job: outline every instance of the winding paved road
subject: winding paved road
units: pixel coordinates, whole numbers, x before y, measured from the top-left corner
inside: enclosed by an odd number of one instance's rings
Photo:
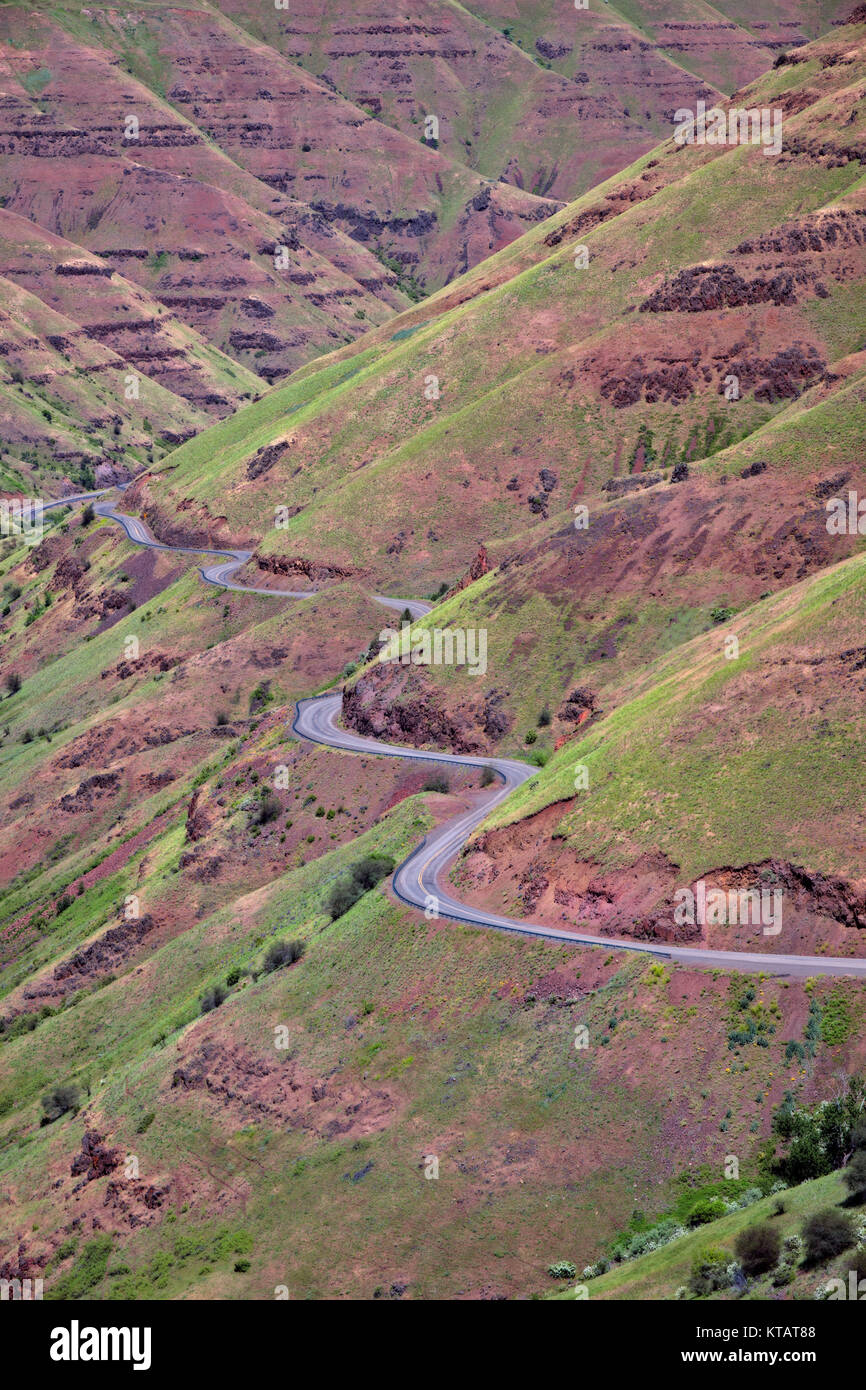
[[[300,591],[256,587],[236,582],[232,576],[253,557],[253,552],[239,549],[211,549],[199,547],[172,546],[158,541],[145,523],[138,518],[118,511],[110,502],[100,502],[96,500],[115,489],[105,488],[100,490],[67,496],[44,504],[43,511],[84,501],[94,501],[94,514],[120,525],[130,540],[137,544],[150,549],[194,555],[210,555],[219,558],[219,562],[198,568],[201,578],[207,583],[237,592],[257,594],[274,598],[308,599],[319,591],[313,588]],[[400,613],[407,609],[414,621],[431,611],[432,604],[424,601],[373,595],[375,601]],[[118,485],[117,491],[124,491],[129,483]]]
[[[172,546],[159,542],[142,520],[117,511],[110,502],[96,502],[93,510],[98,516],[114,521],[123,528],[128,538],[137,544],[151,549],[196,555],[207,555],[218,557],[219,562],[199,567],[199,573],[205,582],[237,592],[253,593],[274,597],[304,599],[312,596],[315,590],[294,591],[259,588],[235,582],[232,576],[253,557],[253,551],[196,547]]]
[[[391,883],[397,896],[408,905],[426,912],[434,906],[438,915],[466,923],[540,938],[652,955],[700,968],[725,968],[776,975],[845,975],[866,978],[866,959],[854,959],[720,950],[632,941],[568,931],[484,911],[460,902],[444,884],[445,873],[478,824],[518,786],[537,773],[534,766],[504,758],[429,752],[363,737],[337,726],[343,698],[339,692],[299,701],[291,729],[301,738],[338,750],[422,761],[492,769],[502,782],[486,796],[479,796],[473,808],[433,830],[396,870]],[[231,577],[253,554],[242,550],[210,550],[159,543],[141,520],[117,511],[110,503],[95,501],[111,489],[75,495],[45,504],[44,510],[92,499],[95,513],[120,525],[132,542],[153,549],[219,557],[220,562],[199,568],[205,582],[237,591],[275,597],[308,598],[317,590],[291,591],[255,588],[234,582]],[[372,595],[377,602],[401,614],[407,608],[414,621],[432,611],[430,602]]]
[[[475,767],[491,767],[503,781],[472,808],[433,830],[395,871],[391,884],[399,899],[423,912],[435,898],[439,915],[470,924],[541,938],[603,947],[607,949],[650,954],[698,968],[725,968],[771,975],[848,975],[866,978],[866,960],[719,950],[633,941],[564,930],[500,915],[467,905],[455,897],[445,881],[445,873],[478,824],[517,787],[537,773],[537,768],[518,761],[494,757],[429,753],[364,737],[337,726],[343,698],[338,692],[298,702],[292,729],[300,737],[338,750]]]

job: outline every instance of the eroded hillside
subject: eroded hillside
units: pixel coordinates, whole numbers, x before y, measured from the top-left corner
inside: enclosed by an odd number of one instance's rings
[[[792,5],[756,34],[730,6],[682,30],[635,5],[641,27],[588,13],[599,64],[578,84],[592,45],[559,54],[561,16],[477,7],[382,36],[382,58],[352,61],[378,24],[297,9],[250,38],[248,7],[196,7],[182,23],[172,6],[25,15],[8,58],[16,74],[9,196],[0,227],[11,263],[2,364],[10,489],[90,469],[104,481],[138,475],[114,501],[169,545],[236,544],[254,553],[236,574],[266,594],[205,585],[199,555],[140,546],[83,502],[47,512],[38,544],[10,535],[0,545],[0,1277],[44,1277],[47,1298],[298,1298],[522,1298],[543,1289],[551,1260],[595,1260],[640,1209],[652,1218],[739,1154],[743,1184],[764,1180],[772,1113],[789,1097],[814,1106],[866,1065],[862,979],[820,974],[828,955],[861,966],[866,953],[863,842],[864,550],[859,528],[828,529],[828,502],[864,494],[863,139],[866,20],[815,38]],[[784,110],[783,152],[661,144],[541,222],[526,200],[530,230],[448,283],[458,246],[439,220],[423,248],[443,288],[391,318],[407,285],[332,208],[317,222],[299,189],[272,182],[289,149],[291,92],[328,103],[331,136],[370,148],[369,121],[388,128],[398,179],[414,102],[450,45],[454,126],[496,106],[458,92],[460,35],[482,28],[496,66],[533,64],[520,121],[553,81],[602,90],[607,42],[667,75],[678,62],[724,90],[765,71],[736,101]],[[593,948],[460,925],[396,899],[389,872],[447,819],[472,816],[490,790],[483,768],[435,764],[437,750],[508,754],[533,770],[477,831],[451,873],[450,888],[476,907],[601,938]],[[485,631],[485,669],[380,661],[381,631],[406,616],[376,600],[383,592],[435,603],[411,628]],[[295,701],[322,690],[342,690],[344,727],[430,751],[416,764],[329,749],[292,734]],[[785,894],[784,929],[676,922],[673,895],[702,881],[712,890],[762,887]],[[766,953],[748,976],[608,950],[612,938]],[[352,294],[311,306],[312,281],[274,289],[272,243],[298,215],[294,266]],[[459,170],[444,142],[418,165],[467,192],[491,178],[493,152],[468,152]],[[269,388],[289,357],[231,340],[247,317],[254,333],[310,332],[290,380]],[[104,75],[106,127],[91,146],[76,124],[78,71]],[[152,181],[181,181],[183,197],[154,246],[139,230]],[[112,127],[133,92],[150,138],[133,158]],[[380,111],[353,128],[346,109],[398,57]],[[231,107],[201,52],[210,42],[250,101]],[[73,169],[52,212],[34,160]],[[139,364],[142,397],[119,413],[110,396]],[[521,163],[496,193],[523,200],[535,172]],[[94,186],[106,205],[91,227],[81,189]],[[188,321],[180,298],[225,297]],[[730,7],[731,45],[709,33]],[[50,53],[52,81],[27,84]]]

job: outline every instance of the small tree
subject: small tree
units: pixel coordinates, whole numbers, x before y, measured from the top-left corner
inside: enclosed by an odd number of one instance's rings
[[[843,1173],[843,1179],[852,1197],[858,1201],[866,1200],[866,1149],[857,1148],[852,1157],[850,1164]]]
[[[450,784],[447,776],[441,773],[432,773],[425,781],[422,787],[422,791],[431,791],[446,794],[450,791]]]
[[[729,1258],[724,1251],[718,1248],[708,1248],[698,1254],[694,1259],[688,1286],[690,1291],[697,1297],[704,1297],[718,1289],[728,1287],[731,1281],[729,1271]]]
[[[282,802],[273,790],[263,788],[258,803],[250,813],[249,822],[250,827],[267,824],[278,818],[282,812]]]
[[[43,1111],[42,1125],[52,1123],[67,1113],[77,1111],[80,1103],[80,1094],[76,1085],[69,1083],[55,1086],[42,1096],[41,1103]]]
[[[851,1146],[853,1150],[866,1149],[866,1120],[861,1119],[856,1122],[852,1129],[850,1139]]]
[[[687,1216],[688,1225],[694,1227],[714,1221],[725,1214],[725,1205],[720,1197],[709,1196],[702,1198],[694,1204]]]
[[[15,694],[21,689],[22,681],[20,674],[18,672],[12,671],[7,674],[5,679],[5,683],[7,691],[10,696]]]
[[[333,921],[346,912],[367,892],[393,871],[394,861],[390,856],[372,854],[365,856],[354,864],[347,875],[337,880],[332,887],[328,900],[328,911]]]
[[[287,941],[279,941],[272,943],[266,954],[263,967],[264,973],[269,973],[300,960],[306,951],[305,943],[299,940]]]
[[[351,872],[354,879],[363,892],[368,891],[374,887],[394,869],[394,860],[389,856],[377,854],[371,854],[365,856],[353,866]]]
[[[200,1006],[202,1015],[220,1006],[227,996],[226,990],[220,985],[216,985],[205,992],[202,997]]]
[[[360,896],[354,883],[350,878],[340,878],[333,886],[329,895],[327,908],[332,920],[336,920],[350,910]]]
[[[855,1237],[851,1221],[844,1213],[834,1208],[829,1208],[817,1212],[805,1222],[802,1231],[805,1248],[805,1257],[808,1264],[823,1263],[853,1245]]]
[[[781,1251],[781,1236],[777,1228],[766,1223],[759,1223],[740,1232],[735,1241],[735,1253],[744,1273],[750,1277],[763,1273],[773,1268],[778,1262]]]

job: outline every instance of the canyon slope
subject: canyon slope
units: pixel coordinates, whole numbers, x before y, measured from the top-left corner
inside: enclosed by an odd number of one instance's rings
[[[329,5],[270,15],[254,33],[248,6],[122,11],[67,5],[37,17],[4,5],[11,65],[45,61],[55,85],[40,146],[33,107],[53,89],[17,90],[6,112],[30,135],[13,145],[0,231],[10,267],[4,304],[3,407],[18,433],[5,444],[4,490],[77,476],[132,479],[116,502],[168,545],[249,550],[238,579],[271,592],[222,591],[201,581],[199,555],[135,546],[120,527],[79,502],[47,511],[40,541],[0,540],[0,1277],[44,1277],[47,1298],[426,1298],[524,1298],[550,1288],[549,1265],[596,1261],[641,1212],[654,1219],[722,1175],[725,1154],[738,1153],[744,1187],[766,1179],[772,1114],[788,1097],[814,1106],[866,1066],[862,982],[774,969],[775,953],[866,957],[863,839],[866,552],[858,526],[828,529],[828,502],[863,494],[866,13],[815,36],[794,5],[779,4],[758,36],[732,4],[663,25],[654,6],[583,16],[667,72],[688,64],[692,82],[783,113],[783,148],[681,145],[647,121],[628,164],[596,186],[532,192],[534,165],[506,175],[477,150],[458,165],[443,143],[421,160],[470,199],[485,180],[519,210],[499,244],[465,260],[442,220],[423,247],[434,292],[424,297],[335,217],[331,250],[299,232],[292,263],[336,290],[336,309],[274,290],[273,239],[313,209],[297,186],[276,188],[265,145],[244,157],[234,112],[215,113],[204,43],[249,46],[252,81],[317,83],[339,113],[370,96]],[[520,758],[532,775],[481,824],[450,872],[449,890],[490,911],[599,936],[594,948],[469,927],[407,907],[383,878],[345,907],[345,890],[372,862],[400,864],[430,830],[488,795],[480,768],[436,765],[438,750]],[[132,156],[112,131],[90,133],[53,203],[32,161],[60,161],[74,113],[64,34],[94,55],[114,122],[132,92],[154,137]],[[448,9],[447,43],[502,24],[490,51],[573,85],[588,56],[529,49],[566,42],[549,11],[493,5]],[[379,660],[383,630],[403,620],[375,597],[428,599],[433,610],[411,628],[485,631],[485,670]],[[676,923],[672,895],[700,881],[729,891],[758,882],[786,895],[783,933]],[[345,727],[429,752],[429,764],[339,753],[292,735],[296,700],[339,690]],[[766,951],[766,973],[700,970],[609,948],[611,939]],[[178,180],[190,197],[152,240],[138,225],[153,180]],[[237,345],[247,299],[276,338],[309,334],[297,356]],[[430,35],[385,34],[382,49],[402,44],[423,105]],[[384,92],[376,120],[402,150],[412,112]],[[178,297],[226,297],[191,321]],[[138,362],[140,399],[115,405]],[[98,219],[80,199],[87,187],[102,190]]]
[[[60,0],[37,10],[10,3],[0,7],[0,207],[12,214],[0,231],[3,275],[69,321],[60,325],[35,304],[8,334],[24,350],[0,361],[5,480],[10,483],[60,477],[78,486],[117,471],[115,420],[101,401],[109,370],[105,350],[59,361],[52,340],[95,340],[121,357],[116,367],[143,373],[154,387],[148,431],[123,437],[135,463],[151,462],[213,417],[223,417],[299,366],[349,341],[508,246],[578,195],[616,173],[664,136],[677,109],[728,94],[818,34],[811,6],[793,2],[757,23],[731,3],[724,11],[695,4],[662,19],[650,5],[563,12],[541,4],[459,6],[428,0],[403,21],[378,0],[366,0],[348,17],[328,0],[308,0],[287,10],[239,0],[223,6],[134,3],[115,7]],[[41,401],[57,378],[74,376],[88,429],[83,432],[58,399]],[[822,7],[822,28],[840,24],[847,7],[836,0]]]

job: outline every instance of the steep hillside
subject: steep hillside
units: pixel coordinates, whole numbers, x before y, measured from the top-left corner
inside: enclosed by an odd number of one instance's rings
[[[313,248],[301,247],[281,224],[288,205],[243,171],[168,103],[122,66],[117,54],[76,41],[50,19],[3,8],[2,17],[8,82],[4,103],[4,169],[1,187],[6,207],[99,254],[109,265],[135,280],[221,348],[272,376],[281,375],[326,347],[360,331],[356,311],[384,320],[391,309]],[[277,269],[275,251],[284,245],[286,265]],[[375,263],[367,257],[366,272],[371,275]]]
[[[633,1259],[608,1266],[607,1270],[551,1296],[568,1302],[575,1298],[663,1300],[674,1298],[728,1299],[741,1297],[747,1292],[750,1299],[779,1299],[781,1289],[788,1299],[851,1298],[851,1274],[853,1270],[855,1286],[860,1278],[864,1254],[864,1218],[861,1203],[852,1201],[838,1171],[751,1202],[736,1212],[682,1231],[674,1240]],[[722,1266],[723,1259],[729,1268],[736,1267],[736,1237],[758,1225],[768,1225],[777,1234],[783,1253],[779,1263],[747,1279],[742,1276],[734,1282]],[[848,1219],[854,1234],[846,1250],[813,1262],[806,1258],[802,1233],[809,1220],[829,1209]],[[698,1294],[691,1289],[695,1269],[715,1264],[720,1287]],[[718,1183],[719,1196],[724,1199],[726,1189],[735,1203],[741,1184]]]
[[[402,16],[380,0],[363,0],[348,13],[332,0],[306,0],[286,14],[243,0],[231,0],[228,9],[236,21],[368,111],[414,140],[423,139],[426,117],[436,116],[438,149],[490,179],[553,198],[568,199],[626,165],[659,136],[666,111],[718,93],[645,42],[628,23],[572,10],[559,24],[568,39],[525,41],[518,36],[513,14],[481,15],[470,7],[427,0]],[[545,28],[543,4],[530,6],[531,18]],[[567,70],[553,60],[567,52],[573,59]],[[759,60],[748,75],[752,76],[770,65]]]
[[[415,310],[296,377],[252,407],[174,453],[140,496],[157,526],[182,503],[197,531],[253,542],[264,565],[278,564],[280,553],[316,553],[335,565],[361,566],[405,592],[429,590],[466,572],[478,549],[545,527],[545,516],[602,493],[609,479],[702,459],[756,435],[808,388],[839,390],[862,345],[863,224],[861,83],[864,66],[861,25],[820,41],[742,95],[743,103],[784,109],[784,149],[774,160],[757,148],[667,144]],[[287,527],[268,525],[278,506],[290,509]]]
[[[0,6],[1,204],[86,252],[145,290],[183,325],[269,383],[346,342],[501,250],[572,197],[622,168],[669,131],[674,112],[739,85],[766,67],[780,48],[815,36],[811,12],[776,15],[758,33],[702,7],[686,7],[680,20],[609,8],[557,16],[540,4],[522,7],[519,16],[430,2],[410,21],[397,23],[374,1],[348,20],[327,4],[285,12],[239,0],[227,8],[132,3],[119,9],[62,0],[37,12],[12,3]],[[82,327],[93,320],[98,297],[83,278],[70,287],[64,312]],[[189,384],[208,416],[223,415],[231,392]],[[16,418],[11,434],[44,453],[58,441]],[[175,437],[189,434],[189,415],[178,405]],[[21,284],[14,259],[0,271]],[[839,17],[833,5],[821,21],[827,26]]]
[[[828,502],[863,495],[866,17],[817,39],[793,1],[773,6],[761,31],[746,14],[694,4],[678,20],[643,2],[573,14],[593,27],[582,53],[546,57],[535,41],[559,42],[563,17],[542,5],[432,7],[404,25],[370,8],[342,20],[332,8],[86,7],[74,2],[34,14],[4,4],[6,135],[2,344],[3,492],[136,477],[112,502],[132,517],[130,533],[83,501],[47,511],[39,543],[0,538],[0,1278],[42,1276],[48,1300],[347,1298],[502,1298],[548,1293],[550,1265],[595,1261],[722,1182],[733,1153],[743,1205],[715,1227],[591,1279],[600,1297],[673,1297],[707,1238],[729,1251],[741,1225],[766,1214],[779,1109],[820,1106],[866,1068],[864,804],[866,553],[859,528],[828,529]],[[460,223],[501,151],[405,153],[433,71],[452,102],[450,121],[510,125],[495,105],[520,88],[512,119],[532,133],[551,93],[574,86],[594,43],[596,95],[619,59],[727,88],[767,67],[736,103],[783,109],[783,150],[662,143],[554,214],[511,173]],[[450,891],[477,909],[598,937],[593,946],[461,924],[396,896],[390,873],[446,823],[467,826],[502,789],[491,768],[433,761],[460,750],[515,758],[524,781],[489,814],[450,870]],[[380,661],[383,632],[426,596],[435,606],[411,628],[484,630],[485,668]],[[416,763],[332,749],[293,734],[296,700],[341,690],[344,728],[426,750]],[[677,919],[673,906],[704,889],[782,895],[781,929]],[[642,944],[764,953],[725,970],[648,957]],[[812,1203],[839,1203],[839,1176],[822,1169],[814,1190],[792,1186],[779,1220],[786,1235]],[[357,211],[412,207],[434,216],[423,236],[360,228]],[[306,166],[296,108],[309,103],[331,143]],[[392,76],[375,117],[353,105],[384,63]],[[340,211],[314,207],[334,190],[342,157],[359,170]],[[798,1270],[789,1285],[758,1284],[754,1297],[812,1296],[811,1273]],[[130,99],[148,136],[134,155],[122,143]],[[288,229],[293,283],[280,285],[272,248]],[[167,547],[229,544],[250,556],[147,546],[142,519]],[[376,183],[375,140],[388,138],[394,184]],[[382,27],[382,57],[357,64],[352,49]],[[414,265],[439,290],[405,308]],[[467,91],[483,51],[502,78]],[[113,409],[130,373],[141,373],[139,398]],[[667,98],[659,91],[638,134],[648,139]],[[251,591],[203,582],[214,569]]]
[[[10,278],[4,279],[3,336],[0,370],[2,389],[3,449],[7,468],[15,467],[30,489],[49,496],[63,490],[58,480],[94,486],[131,476],[129,470],[150,462],[206,426],[209,416],[226,415],[264,390],[265,382],[214,348],[148,293],[92,255],[7,210],[0,210],[0,256]]]
[[[583,10],[542,0],[479,0],[465,6],[426,1],[400,17],[382,0],[360,0],[348,14],[332,0],[299,0],[287,14],[244,0],[231,0],[227,8],[234,20],[384,121],[417,140],[429,113],[438,116],[440,149],[488,177],[568,200],[616,172],[667,134],[675,109],[735,91],[770,67],[779,52],[815,38],[851,9],[836,0],[816,14],[812,7],[795,3],[779,7],[757,22],[745,6],[691,3],[679,6],[594,4]]]
[[[866,651],[862,645],[866,568],[862,554],[727,618],[633,675],[607,685],[601,697],[584,684],[555,711],[552,730],[560,749],[488,822],[461,863],[455,879],[469,899],[516,909],[514,915],[603,933],[782,953],[803,950],[834,955],[866,955],[866,875],[863,863],[863,789],[858,784],[863,758]],[[708,890],[772,886],[784,895],[785,914],[779,932],[766,932],[762,924],[681,922],[676,915],[677,893],[703,879]],[[653,600],[632,622],[655,618]],[[537,743],[551,748],[551,729],[541,729]]]

